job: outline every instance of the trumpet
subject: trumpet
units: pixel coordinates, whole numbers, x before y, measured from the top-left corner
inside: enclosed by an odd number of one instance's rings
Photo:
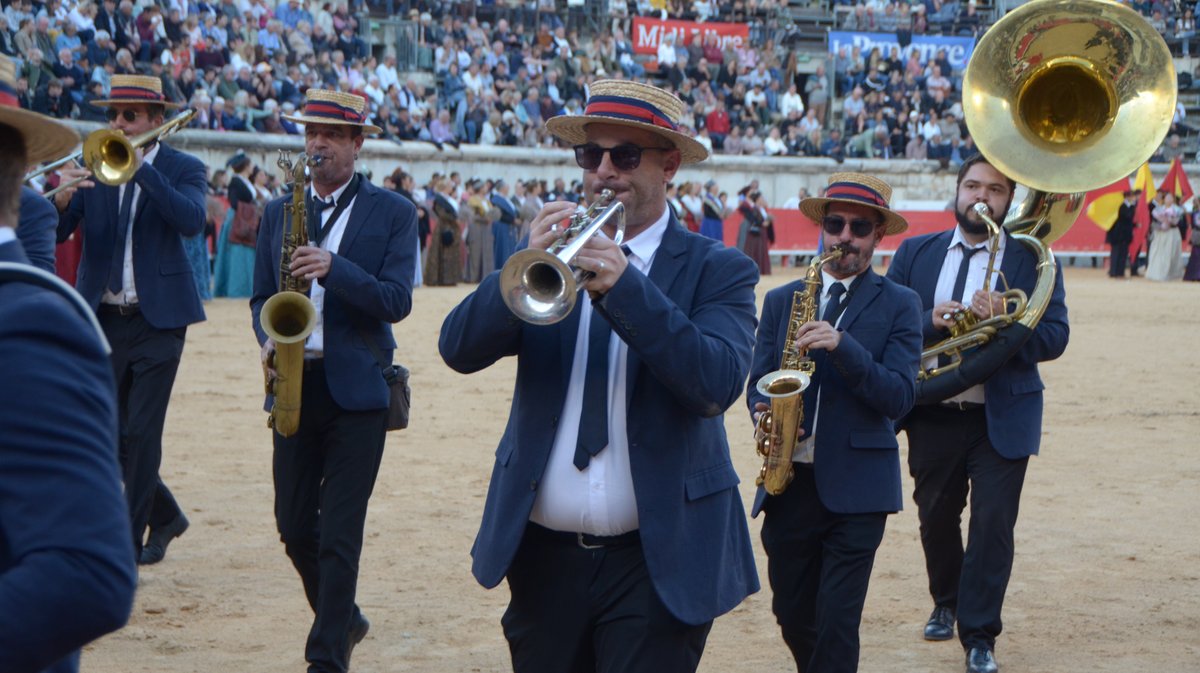
[[[624,205],[615,199],[614,191],[605,189],[589,207],[574,215],[566,229],[546,250],[528,249],[517,252],[505,264],[499,277],[502,299],[517,317],[532,324],[546,325],[558,322],[570,314],[577,300],[578,288],[594,275],[589,271],[571,267],[572,263],[588,240],[597,235],[607,223],[615,218],[617,230],[614,242],[620,246],[624,236]]]
[[[141,165],[135,151],[176,132],[188,124],[195,115],[195,110],[188,110],[156,128],[128,139],[122,132],[114,129],[98,129],[87,136],[80,151],[27,173],[25,177],[26,181],[57,170],[68,163],[81,161],[95,178],[106,185],[115,186],[123,184],[131,179]],[[43,195],[49,199],[61,191],[74,186],[89,178],[81,177],[62,184]]]

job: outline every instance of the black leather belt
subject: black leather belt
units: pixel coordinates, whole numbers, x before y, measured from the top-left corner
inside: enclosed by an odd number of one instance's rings
[[[101,303],[98,307],[98,314],[109,314],[125,316],[137,315],[140,311],[140,304],[129,304],[125,305]]]
[[[966,401],[943,401],[938,404],[939,407],[962,412],[981,410],[986,406],[982,403]]]
[[[613,536],[605,536],[576,532],[555,531],[531,522],[528,526],[528,534],[544,541],[562,544],[574,545],[584,549],[595,549],[621,547],[640,544],[640,532],[636,530]]]

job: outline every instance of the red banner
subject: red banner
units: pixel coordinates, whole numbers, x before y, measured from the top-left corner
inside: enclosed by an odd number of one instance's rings
[[[664,35],[672,32],[676,34],[676,45],[687,46],[696,35],[705,36],[712,34],[717,35],[722,49],[728,46],[738,47],[749,42],[749,27],[744,24],[706,22],[702,23],[678,20],[663,20],[641,17],[634,17],[631,38],[635,54],[655,55]]]

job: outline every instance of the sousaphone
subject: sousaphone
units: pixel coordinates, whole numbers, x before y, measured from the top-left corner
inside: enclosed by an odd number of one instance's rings
[[[1080,213],[1085,192],[1125,178],[1152,155],[1167,134],[1175,109],[1177,85],[1171,54],[1161,35],[1137,12],[1110,0],[1034,0],[1010,12],[982,35],[963,77],[963,117],[979,150],[1000,171],[1029,189],[1027,197],[1010,210],[1003,225],[1013,238],[1030,247],[1038,257],[1038,281],[1029,297],[1014,289],[1008,313],[979,321],[924,351],[923,358],[946,354],[951,364],[919,373],[917,403],[937,403],[987,379],[1027,341],[1046,309],[1055,286],[1056,264],[1048,246],[1070,228]]]

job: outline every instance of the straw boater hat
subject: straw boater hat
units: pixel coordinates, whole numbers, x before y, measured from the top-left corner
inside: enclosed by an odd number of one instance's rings
[[[79,143],[79,136],[72,128],[41,114],[20,108],[15,86],[16,82],[15,67],[13,61],[7,56],[0,54],[0,124],[8,125],[18,131],[24,138],[28,164],[35,164],[64,156]]]
[[[833,202],[839,202],[870,207],[881,214],[885,225],[885,235],[899,234],[907,230],[908,224],[904,217],[889,208],[892,190],[888,184],[872,176],[851,172],[840,172],[831,175],[825,196],[805,198],[800,202],[799,209],[808,218],[819,223],[825,215],[829,204]]]
[[[112,75],[110,93],[109,99],[94,101],[95,106],[107,106],[117,104],[157,104],[169,108],[178,108],[179,104],[167,100],[162,92],[162,82],[158,77],[135,75]]]
[[[361,127],[364,134],[379,134],[382,130],[377,126],[367,123],[366,106],[366,99],[357,95],[328,90],[309,88],[306,93],[306,102],[300,114],[290,115],[283,115],[283,119],[302,124],[327,124],[357,126]]]
[[[687,164],[701,162],[708,158],[708,150],[697,141],[679,130],[685,109],[681,100],[674,95],[649,85],[623,80],[599,80],[590,85],[590,94],[583,115],[562,115],[553,117],[546,122],[547,129],[557,137],[572,145],[587,143],[586,126],[593,123],[599,123],[642,128],[653,132],[670,141],[681,153],[682,163]]]

